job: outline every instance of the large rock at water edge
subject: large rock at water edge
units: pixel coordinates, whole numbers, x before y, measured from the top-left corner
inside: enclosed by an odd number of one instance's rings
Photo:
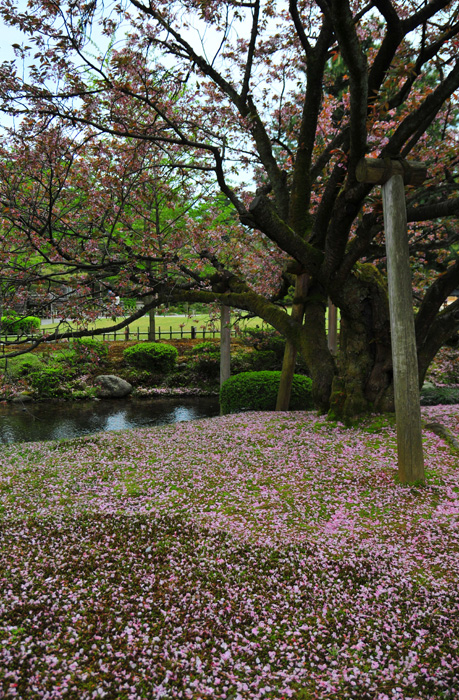
[[[95,378],[95,383],[97,387],[97,395],[101,398],[122,398],[130,394],[133,388],[132,385],[123,379],[113,375],[100,375]]]

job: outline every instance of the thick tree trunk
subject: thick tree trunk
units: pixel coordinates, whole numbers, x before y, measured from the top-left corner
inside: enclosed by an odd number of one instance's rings
[[[337,372],[334,380],[331,401],[331,414],[347,423],[362,414],[371,411],[392,411],[394,407],[393,398],[389,311],[386,282],[374,266],[367,264],[358,267],[356,272],[337,296],[336,301],[341,311],[340,336],[340,345],[337,360]]]
[[[325,318],[327,306],[327,298],[313,285],[310,289],[307,301],[305,305],[303,326],[299,338],[299,350],[307,364],[313,384],[312,389],[314,403],[320,412],[327,412],[330,406],[330,398],[334,376],[336,371],[335,362],[329,350],[326,329]]]

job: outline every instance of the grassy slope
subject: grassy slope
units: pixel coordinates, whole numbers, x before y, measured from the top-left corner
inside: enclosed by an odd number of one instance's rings
[[[424,432],[428,484],[424,489],[395,485],[395,431],[379,419],[358,429],[333,426],[311,413],[254,413],[122,433],[108,433],[60,443],[19,444],[2,449],[0,487],[4,534],[0,564],[2,595],[0,611],[0,690],[4,697],[39,698],[266,698],[392,700],[456,698],[459,694],[459,514],[458,457],[436,435]],[[445,423],[457,434],[459,425],[458,407],[422,409],[425,417]]]

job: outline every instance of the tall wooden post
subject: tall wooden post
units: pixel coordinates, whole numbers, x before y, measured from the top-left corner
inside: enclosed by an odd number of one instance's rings
[[[329,298],[328,303],[328,348],[332,355],[336,355],[337,351],[338,343],[338,337],[337,308]]]
[[[231,334],[230,321],[230,307],[222,305],[221,310],[220,348],[220,387],[230,376],[230,354],[231,356],[230,347]]]
[[[412,296],[411,271],[410,267],[404,186],[421,184],[426,177],[426,167],[420,163],[411,163],[400,160],[366,159],[358,163],[357,178],[361,181],[382,185],[383,206],[387,262],[392,355],[397,436],[398,471],[400,481],[407,484],[425,479],[422,440],[418,369]]]
[[[151,308],[148,312],[148,316],[149,320],[148,325],[148,337],[147,335],[149,341],[156,341],[155,313],[155,308]],[[145,298],[146,303],[150,303],[153,301],[153,297],[154,296],[150,295]]]

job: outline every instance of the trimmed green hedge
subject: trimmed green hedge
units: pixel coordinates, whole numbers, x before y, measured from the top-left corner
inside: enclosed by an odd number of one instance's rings
[[[177,349],[171,345],[160,343],[140,343],[124,350],[123,356],[127,364],[138,369],[145,369],[151,372],[167,373],[173,370],[175,365],[178,354]]]
[[[233,376],[223,383],[220,392],[220,404],[222,414],[250,411],[275,410],[277,396],[281,375],[281,371],[262,371],[258,372],[244,372]],[[299,375],[294,375],[291,395],[290,410],[308,410],[314,407],[312,399],[312,382],[310,378]]]
[[[2,334],[16,334],[18,335],[31,333],[30,332],[35,329],[39,329],[41,324],[40,318],[32,316],[21,317],[13,314],[9,314],[1,317],[1,330]]]

